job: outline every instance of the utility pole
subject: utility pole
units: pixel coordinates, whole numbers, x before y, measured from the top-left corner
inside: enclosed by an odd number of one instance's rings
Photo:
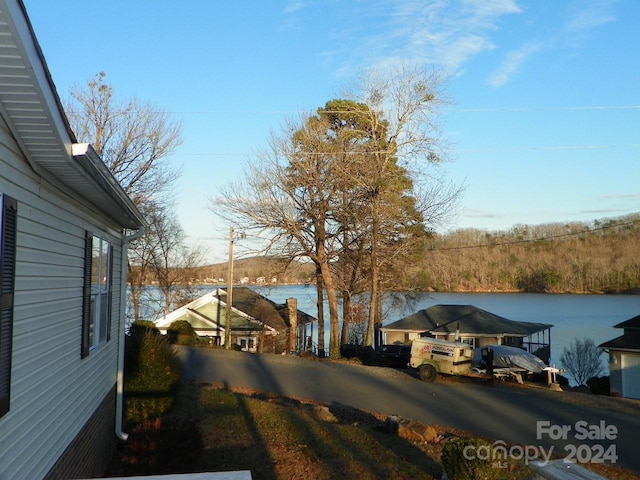
[[[225,347],[227,350],[231,348],[231,316],[233,296],[234,247],[235,232],[232,226],[229,233],[229,257],[228,268],[227,291],[226,311],[225,334]],[[246,238],[246,234],[242,232],[239,236],[240,240]]]
[[[231,317],[232,301],[233,279],[233,256],[234,234],[234,230],[231,226],[229,236],[229,258],[228,269],[227,288],[226,311],[225,334],[225,349],[229,350],[231,347]]]

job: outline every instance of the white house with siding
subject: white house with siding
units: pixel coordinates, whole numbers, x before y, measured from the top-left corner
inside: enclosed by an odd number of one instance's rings
[[[76,143],[21,0],[0,0],[0,239],[0,479],[87,478],[103,474],[118,434],[124,438],[121,428],[121,384],[127,243],[144,225],[144,219],[90,145]]]
[[[598,346],[609,353],[610,387],[610,391],[611,395],[629,398],[640,399],[640,315],[639,315],[613,326],[619,328],[623,329],[623,335],[604,343]]]

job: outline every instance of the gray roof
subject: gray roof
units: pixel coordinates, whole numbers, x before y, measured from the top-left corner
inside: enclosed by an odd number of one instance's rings
[[[435,305],[392,323],[381,328],[384,330],[401,330],[417,332],[448,333],[455,333],[458,329],[460,334],[481,335],[527,336],[550,328],[554,325],[543,323],[525,322],[510,320],[471,305]]]
[[[627,335],[623,335],[609,341],[603,343],[599,345],[599,348],[615,350],[636,350],[640,351],[640,338]]]
[[[632,318],[618,324],[614,326],[614,328],[633,329],[640,329],[640,315],[637,316]]]
[[[261,321],[279,331],[286,329],[290,326],[290,322],[288,308],[286,304],[278,304],[247,287],[233,287],[233,307],[254,318]],[[297,310],[297,324],[300,326],[318,321],[316,318],[300,310]],[[226,304],[226,297],[220,297],[221,303]],[[226,288],[219,289],[226,292]]]
[[[636,350],[640,351],[640,315],[639,315],[613,326],[616,328],[623,328],[625,333],[621,336],[601,344],[598,346],[601,348],[617,350]]]

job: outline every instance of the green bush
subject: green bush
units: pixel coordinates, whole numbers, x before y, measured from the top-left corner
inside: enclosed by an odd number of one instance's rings
[[[493,459],[493,449],[492,445],[482,440],[474,439],[456,438],[446,443],[443,448],[441,457],[442,465],[450,480],[491,480],[499,478],[502,473],[501,469],[495,467]]]
[[[130,325],[128,335],[131,337],[142,337],[145,333],[150,332],[154,334],[160,334],[159,330],[156,326],[154,322],[150,321],[141,320],[137,320]]]
[[[587,380],[587,384],[590,388],[593,394],[610,396],[610,376],[603,376],[601,377],[592,377]]]
[[[179,379],[179,360],[174,350],[166,338],[149,329],[144,332],[140,329],[135,329],[126,337],[125,350],[125,380],[124,384],[125,398],[125,417],[128,422],[138,423],[161,416],[169,410],[173,404],[175,393],[175,388]]]
[[[188,321],[184,320],[178,320],[173,322],[172,322],[170,326],[168,327],[168,331],[175,332],[178,334],[186,335],[190,335],[192,336],[196,335],[195,331],[192,326]]]
[[[170,342],[185,345],[193,345],[198,343],[198,336],[190,323],[185,320],[178,320],[171,323],[167,330],[167,336]]]

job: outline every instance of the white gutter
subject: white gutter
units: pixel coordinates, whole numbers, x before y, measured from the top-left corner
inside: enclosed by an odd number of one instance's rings
[[[127,260],[128,244],[143,235],[146,227],[142,226],[136,232],[131,235],[123,237],[121,247],[121,274],[120,315],[120,320],[121,324],[119,329],[118,350],[117,377],[115,435],[122,441],[127,441],[129,435],[122,430],[123,424],[124,381],[124,365],[125,343],[125,325],[127,289],[127,276],[128,264]]]

